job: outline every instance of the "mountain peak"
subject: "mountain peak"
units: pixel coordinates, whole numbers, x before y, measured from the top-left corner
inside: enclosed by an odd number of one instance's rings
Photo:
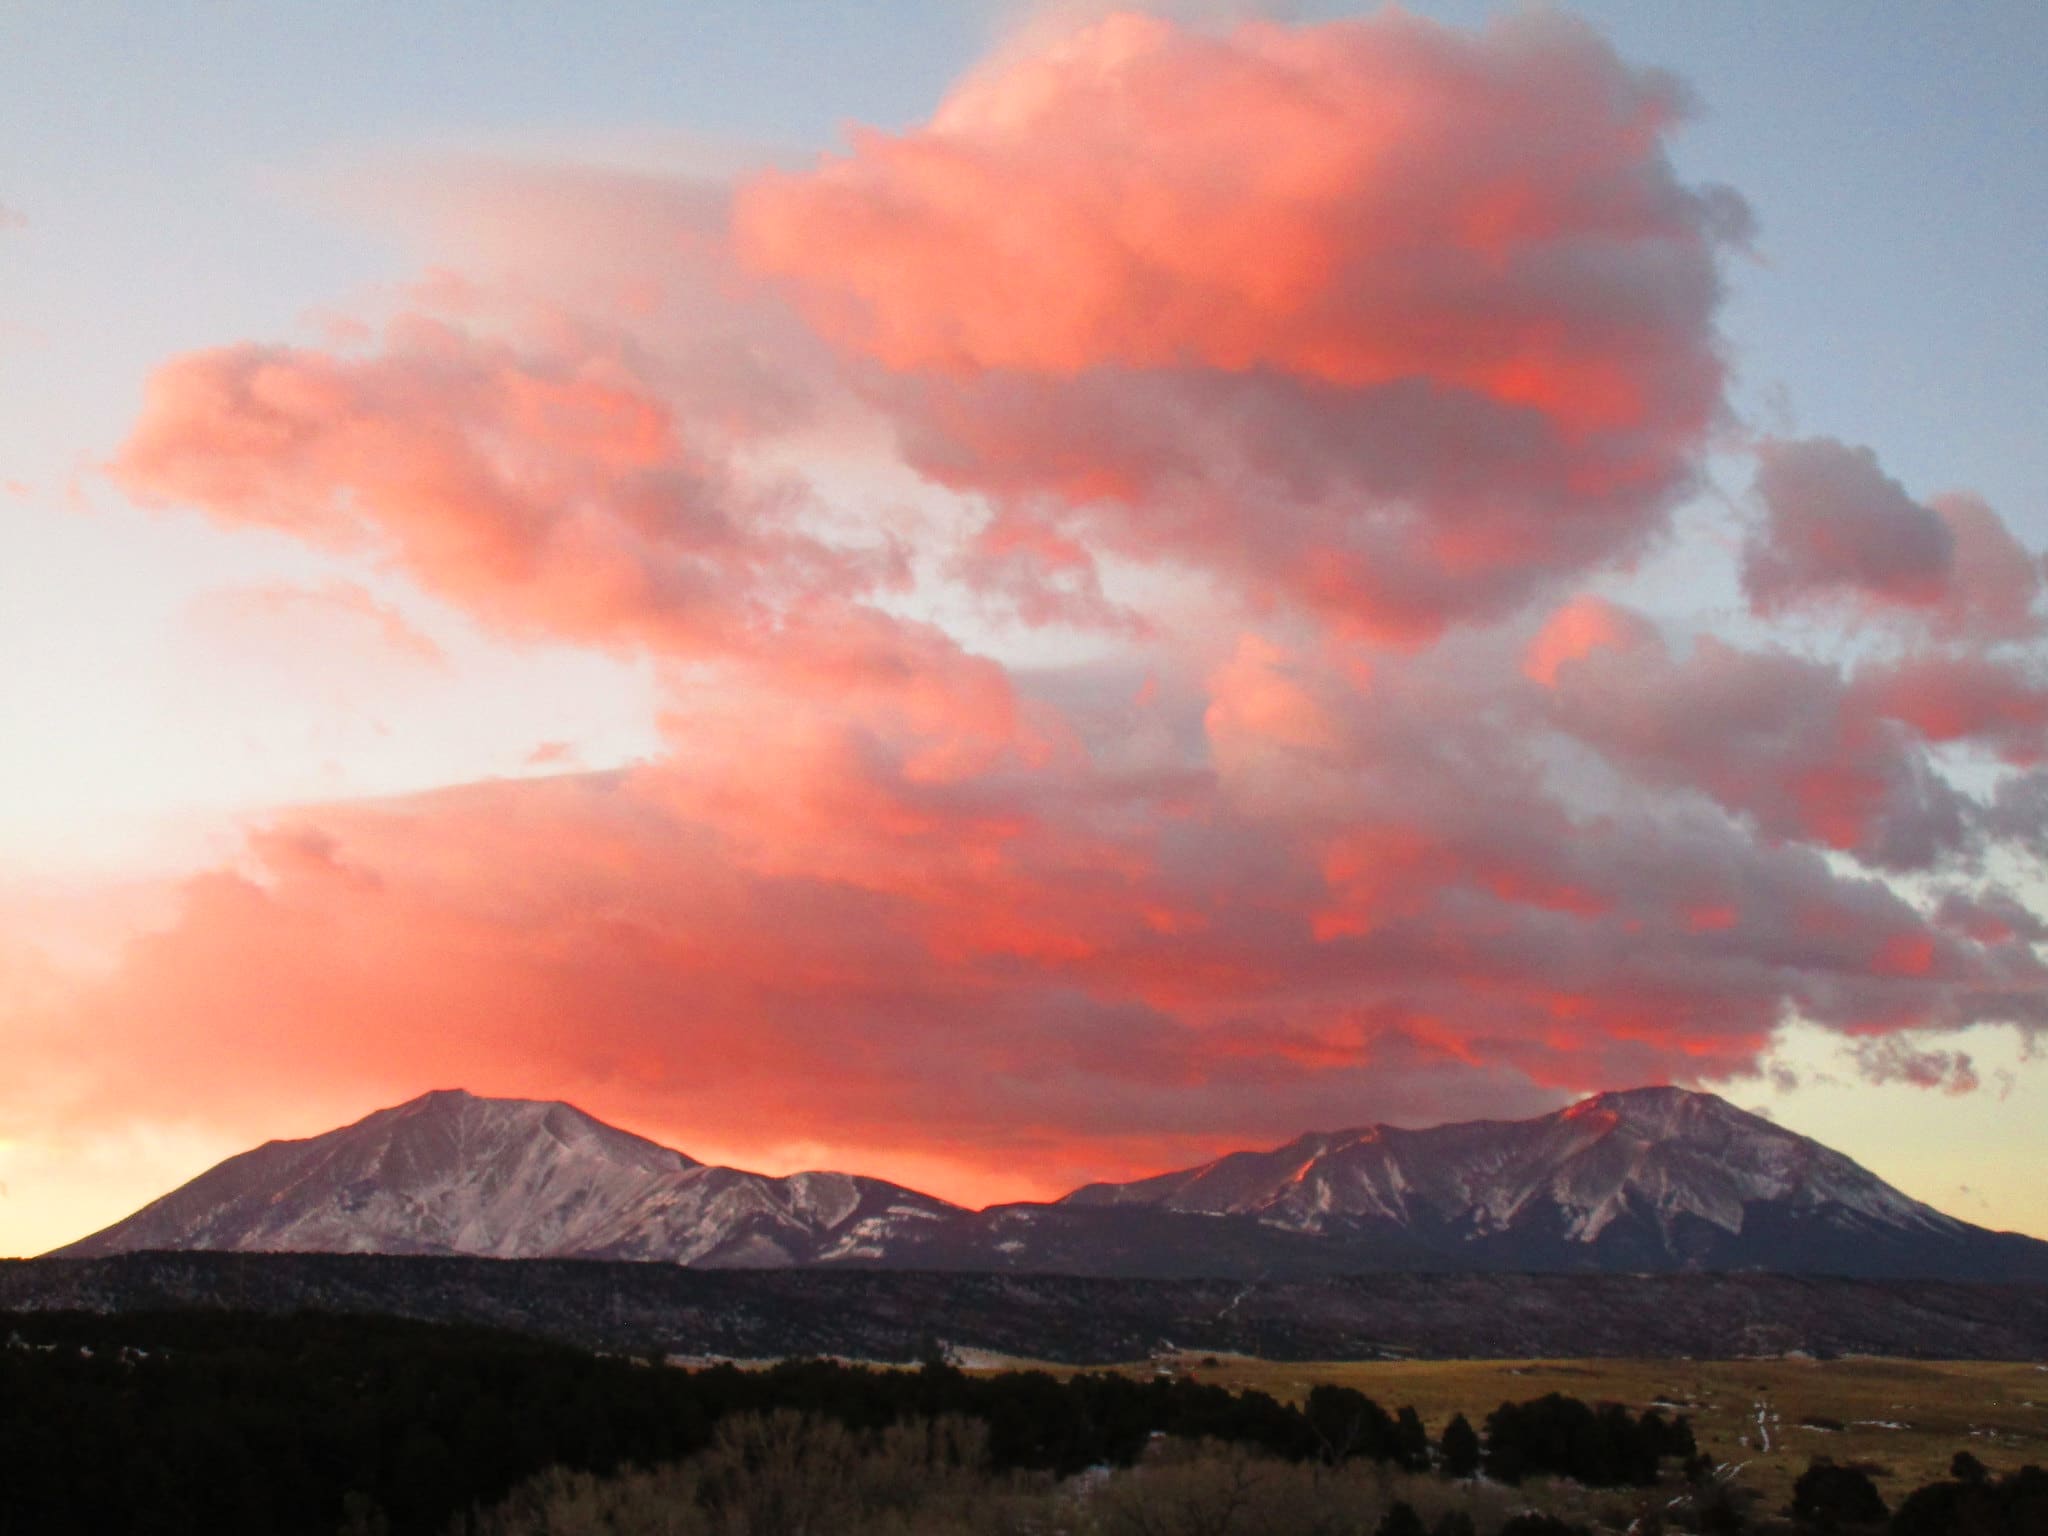
[[[1669,1084],[1648,1084],[1630,1088],[1604,1090],[1590,1096],[1579,1103],[1613,1106],[1660,1105],[1698,1101],[1726,1103],[1719,1095]]]
[[[487,1098],[456,1088],[433,1090],[319,1136],[267,1144],[229,1159],[118,1224],[59,1251],[79,1257],[151,1248],[649,1258],[675,1262],[777,1267],[871,1247],[903,1221],[924,1221],[952,1207],[881,1181],[821,1173],[780,1178],[706,1165],[557,1100]]]
[[[394,1106],[372,1113],[395,1117],[405,1117],[432,1114],[458,1113],[467,1105],[475,1103],[504,1102],[485,1100],[464,1088],[444,1088],[430,1090]]]
[[[419,1134],[398,1127],[437,1126],[451,1136],[549,1136],[557,1141],[590,1143],[604,1148],[607,1156],[646,1167],[696,1166],[695,1158],[611,1125],[565,1100],[482,1096],[460,1087],[430,1090],[400,1104],[373,1112],[345,1129],[384,1127],[393,1135]]]
[[[1604,1091],[1580,1100],[1558,1113],[1567,1120],[1602,1114],[1611,1115],[1630,1127],[1661,1135],[1678,1134],[1686,1125],[1717,1121],[1774,1128],[1770,1122],[1741,1109],[1717,1094],[1670,1085],[1647,1085],[1634,1088]]]
[[[500,1111],[549,1107],[558,1107],[584,1113],[565,1101],[514,1097],[497,1097],[481,1095],[462,1087],[430,1089],[400,1104],[372,1113],[386,1115],[408,1115],[429,1112],[458,1112],[470,1106],[482,1106],[489,1110]]]

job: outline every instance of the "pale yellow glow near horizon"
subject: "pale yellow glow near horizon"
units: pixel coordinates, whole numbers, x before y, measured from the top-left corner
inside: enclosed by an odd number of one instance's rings
[[[1815,1028],[1789,1030],[1773,1058],[1800,1076],[1800,1086],[1787,1093],[1762,1084],[1723,1089],[1734,1102],[1766,1111],[1779,1123],[1842,1152],[1902,1191],[1962,1220],[2048,1239],[2048,1058],[2030,1057],[2021,1035],[2011,1028],[1987,1025],[1924,1040],[1931,1048],[1968,1052],[1983,1085],[1973,1093],[1953,1094],[1898,1082],[1876,1084],[1856,1075],[1837,1038]]]
[[[243,1149],[247,1145],[205,1130],[138,1126],[82,1137],[60,1146],[17,1140],[0,1140],[0,1257],[32,1257],[85,1236],[119,1220]]]

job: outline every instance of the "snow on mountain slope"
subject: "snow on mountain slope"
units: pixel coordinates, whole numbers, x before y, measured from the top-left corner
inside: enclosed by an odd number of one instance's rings
[[[879,1180],[822,1171],[774,1177],[702,1164],[561,1104],[435,1092],[312,1139],[269,1143],[230,1159],[114,1226],[58,1252],[79,1258],[153,1248],[633,1259],[705,1267],[855,1266],[1138,1276],[1273,1276],[1409,1269],[1518,1271],[1744,1269],[1874,1276],[2048,1280],[2048,1243],[1972,1227],[1910,1199],[1835,1152],[1703,1093],[1657,1088],[1602,1094],[1544,1118],[1407,1130],[1383,1125],[1315,1136],[1133,1183],[1090,1185],[1053,1204],[1004,1206],[977,1213]]]
[[[1306,1136],[1268,1153],[1235,1153],[1206,1165],[1132,1183],[1090,1185],[1065,1198],[1072,1205],[1151,1205],[1175,1211],[1249,1216],[1284,1229],[1314,1233],[1367,1222],[1462,1231],[1475,1238],[1542,1220],[1566,1242],[1595,1243],[1616,1221],[1648,1222],[1668,1238],[1684,1216],[1729,1234],[1742,1232],[1749,1207],[1762,1204],[1930,1235],[1960,1232],[1965,1226],[1898,1192],[1841,1155],[1711,1095],[1674,1088],[1647,1088],[1597,1095],[1549,1116],[1522,1122],[1472,1122],[1419,1130],[1380,1126]]]
[[[112,1227],[59,1251],[83,1257],[149,1248],[464,1254],[499,1257],[604,1256],[711,1265],[784,1266],[875,1245],[906,1223],[939,1219],[954,1206],[877,1180],[807,1172],[780,1178],[709,1166],[603,1123],[562,1102],[479,1098],[460,1090],[441,1090],[306,1140],[272,1142],[234,1157]]]

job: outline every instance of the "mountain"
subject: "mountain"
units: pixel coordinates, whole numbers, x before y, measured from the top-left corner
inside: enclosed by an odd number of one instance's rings
[[[2048,1243],[1974,1227],[1908,1197],[1837,1152],[1710,1095],[1668,1086],[1599,1094],[1548,1116],[1517,1122],[1480,1121],[1415,1130],[1380,1125],[1303,1137],[1270,1152],[1233,1154],[1197,1167],[1130,1183],[1090,1185],[1065,1197],[1069,1206],[1129,1208],[1251,1220],[1280,1233],[1311,1234],[1351,1251],[1425,1252],[1448,1267],[1533,1270],[1766,1270],[1864,1275],[2048,1276]]]
[[[61,1256],[88,1257],[148,1249],[456,1254],[511,1258],[572,1256],[654,1260],[705,1267],[779,1267],[877,1255],[900,1227],[955,1215],[958,1207],[881,1181],[833,1173],[803,1173],[777,1178],[709,1165],[605,1124],[563,1102],[479,1098],[461,1090],[441,1090],[306,1140],[270,1142],[226,1161],[120,1222],[57,1252]]]
[[[1197,1167],[1128,1183],[1087,1185],[1057,1202],[967,1210],[895,1185],[833,1172],[772,1177],[707,1165],[599,1122],[568,1105],[436,1092],[310,1140],[270,1143],[229,1160],[127,1219],[58,1253],[83,1258],[154,1248],[643,1259],[704,1268],[821,1266],[1144,1277],[1297,1277],[1377,1271],[1757,1271],[1937,1279],[2048,1279],[2048,1243],[1974,1227],[1909,1198],[1838,1153],[1706,1093],[1648,1088],[1597,1095],[1546,1117],[1409,1129],[1379,1125],[1305,1136],[1269,1152],[1238,1152]]]

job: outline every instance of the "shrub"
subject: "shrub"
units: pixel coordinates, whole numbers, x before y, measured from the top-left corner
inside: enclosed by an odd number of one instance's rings
[[[1887,1519],[1888,1509],[1868,1474],[1858,1467],[1837,1465],[1830,1458],[1816,1458],[1795,1483],[1791,1511],[1793,1519],[1812,1530],[1828,1532],[1880,1525]]]

